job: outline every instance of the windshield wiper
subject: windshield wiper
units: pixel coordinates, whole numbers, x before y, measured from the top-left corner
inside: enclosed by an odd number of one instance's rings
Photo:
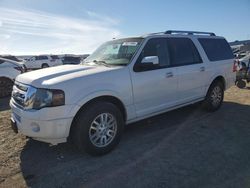
[[[116,64],[111,64],[109,65],[120,66],[125,66],[129,64],[125,63],[118,63]]]
[[[108,65],[105,61],[101,61],[97,60],[99,61],[96,60],[91,61],[95,63],[95,64],[102,65],[109,67],[109,63]]]

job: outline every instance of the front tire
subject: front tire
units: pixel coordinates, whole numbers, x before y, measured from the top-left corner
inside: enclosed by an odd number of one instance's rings
[[[72,127],[71,138],[73,142],[81,152],[83,150],[92,155],[103,155],[111,151],[119,142],[123,131],[124,123],[123,117],[120,111],[114,104],[107,102],[97,102],[90,105],[86,108],[79,112]]]
[[[219,109],[222,104],[224,97],[224,88],[222,82],[218,81],[217,81],[213,83],[212,84],[209,89],[206,96],[205,100],[203,102],[203,108],[208,111],[211,112],[213,112]]]
[[[10,96],[12,91],[13,85],[14,84],[12,80],[4,77],[3,77],[1,78],[0,79],[0,98]]]

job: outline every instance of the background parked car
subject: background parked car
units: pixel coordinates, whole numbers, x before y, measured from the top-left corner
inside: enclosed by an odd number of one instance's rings
[[[26,71],[26,69],[25,65],[21,62],[19,62],[3,58],[0,57],[0,97],[5,97],[11,94],[12,89],[16,76]]]
[[[79,64],[81,62],[81,58],[79,57],[69,56],[65,56],[62,61],[63,61],[63,64]]]
[[[61,59],[56,55],[50,55],[52,56],[46,55],[42,55],[38,56],[34,56],[29,59],[25,62],[26,67],[29,69],[34,69],[45,68],[53,66],[61,65],[63,64]]]
[[[244,55],[246,56],[241,56],[239,59],[240,62],[245,64],[246,66],[248,64],[250,57],[250,52],[249,52]]]
[[[0,57],[11,60],[19,62],[21,62],[23,61],[19,59],[15,56],[9,55],[1,55]]]

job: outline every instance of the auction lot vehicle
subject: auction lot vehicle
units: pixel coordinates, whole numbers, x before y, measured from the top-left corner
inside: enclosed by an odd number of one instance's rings
[[[233,73],[234,57],[230,47],[226,40],[222,37],[217,36],[213,33],[186,31],[167,31],[160,33],[155,33],[137,37],[112,40],[102,45],[80,65],[65,65],[31,72],[20,75],[16,79],[10,103],[12,110],[12,125],[14,129],[36,140],[55,144],[66,142],[68,138],[80,149],[94,155],[100,155],[109,152],[118,144],[123,131],[124,125],[197,102],[203,101],[204,108],[210,111],[216,111],[222,105],[225,90],[235,83],[235,71]]]
[[[237,61],[237,65],[239,65],[235,68],[237,69],[236,76],[236,83],[235,83],[237,87],[241,88],[245,88],[246,87],[246,83],[249,83],[250,81],[250,52],[249,54],[242,58],[238,60]]]
[[[11,94],[12,89],[16,76],[26,71],[26,69],[25,65],[21,62],[14,61],[9,59],[1,58],[0,56],[0,98],[8,96]]]
[[[56,55],[50,55],[52,56],[46,55],[41,55],[39,56],[34,56],[29,59],[28,58],[25,62],[26,67],[29,69],[36,69],[45,68],[53,66],[61,65],[63,64],[61,59]]]
[[[0,57],[6,59],[13,60],[14,61],[21,62],[23,61],[14,56],[10,55],[1,55]]]
[[[62,60],[64,65],[67,64],[80,64],[81,60],[81,58],[79,57],[69,56],[65,56]]]

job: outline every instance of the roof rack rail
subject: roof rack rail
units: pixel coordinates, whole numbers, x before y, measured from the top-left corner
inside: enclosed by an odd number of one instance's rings
[[[147,33],[141,36],[147,36],[150,35],[148,36],[155,35],[166,34],[164,33],[166,32],[157,32],[153,33]]]
[[[200,34],[205,35],[216,36],[215,33],[210,32],[206,32],[194,31],[185,31],[173,30],[169,30],[164,33],[166,34],[185,34],[189,35]]]

